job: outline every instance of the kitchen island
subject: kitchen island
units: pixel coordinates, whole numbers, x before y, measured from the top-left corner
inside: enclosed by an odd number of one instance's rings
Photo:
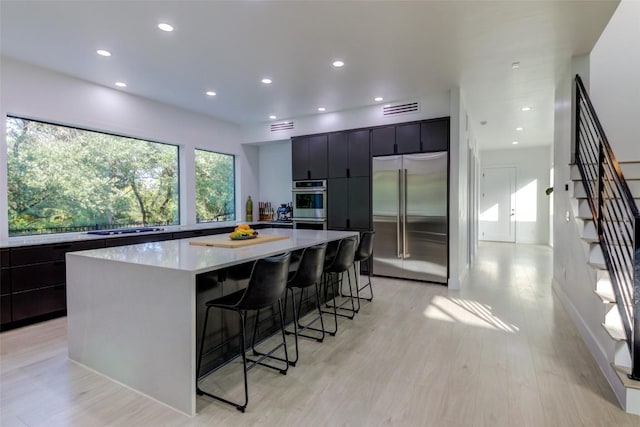
[[[196,414],[196,371],[197,343],[196,306],[205,302],[198,299],[195,280],[200,275],[249,262],[262,258],[356,235],[358,232],[273,229],[264,229],[259,233],[285,235],[287,239],[237,248],[222,248],[191,245],[190,242],[201,242],[224,236],[210,236],[66,253],[69,358],[85,366],[188,415]]]

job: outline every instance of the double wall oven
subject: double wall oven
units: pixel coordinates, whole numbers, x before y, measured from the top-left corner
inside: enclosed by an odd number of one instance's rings
[[[327,228],[327,185],[326,180],[307,180],[303,181],[294,181],[292,190],[293,196],[293,220],[294,228],[324,230]]]

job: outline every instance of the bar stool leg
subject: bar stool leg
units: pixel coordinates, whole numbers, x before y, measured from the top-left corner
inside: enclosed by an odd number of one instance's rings
[[[202,332],[200,348],[197,365],[196,376],[196,384],[200,374],[201,364],[204,351],[204,347],[206,334],[207,325],[208,321],[209,311],[211,307],[207,307],[203,327],[203,332]],[[196,387],[198,392],[199,391],[199,387]]]

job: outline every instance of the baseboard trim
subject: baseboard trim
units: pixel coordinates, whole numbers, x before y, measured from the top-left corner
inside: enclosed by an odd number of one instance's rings
[[[621,407],[626,410],[626,389],[619,379],[617,374],[611,365],[606,352],[601,346],[574,305],[571,300],[561,287],[555,278],[553,278],[552,285],[553,290],[560,300],[571,318],[592,355],[596,361],[597,365],[612,389]]]

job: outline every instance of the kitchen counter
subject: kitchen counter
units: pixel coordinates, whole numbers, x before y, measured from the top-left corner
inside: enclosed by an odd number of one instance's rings
[[[196,414],[196,360],[197,354],[196,307],[204,303],[199,301],[196,286],[197,275],[273,255],[357,235],[356,232],[275,229],[264,229],[259,233],[288,235],[289,239],[238,248],[217,248],[189,245],[190,241],[208,240],[210,236],[66,253],[68,331],[68,348],[70,359],[189,415]]]
[[[165,233],[175,233],[183,231],[189,231],[218,229],[232,227],[245,223],[252,226],[259,225],[265,225],[292,226],[292,223],[263,221],[246,222],[240,221],[227,221],[223,222],[213,222],[188,225],[152,226],[158,228],[162,230],[154,231],[107,235],[96,235],[85,232],[46,234],[23,236],[18,236],[0,240],[0,248],[5,248],[46,244],[52,244],[92,240],[119,238],[128,236],[149,235]]]

